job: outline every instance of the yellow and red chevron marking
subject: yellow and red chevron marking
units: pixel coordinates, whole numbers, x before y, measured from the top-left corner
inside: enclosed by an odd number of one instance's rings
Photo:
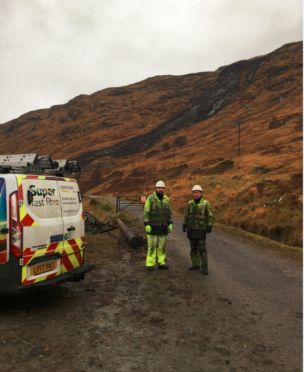
[[[33,226],[39,226],[39,224],[27,213],[21,213],[21,210],[20,212],[20,219],[21,223],[24,227]],[[25,209],[24,206],[23,208]],[[21,206],[20,208],[22,208]]]
[[[20,200],[24,201],[24,194],[23,190],[22,179],[54,179],[64,181],[72,182],[76,182],[76,180],[67,178],[61,179],[62,178],[57,178],[46,176],[37,176],[29,175],[25,176],[17,176],[18,187],[19,199]],[[23,226],[39,226],[39,225],[26,211],[24,203],[23,204],[19,209],[20,215],[20,221]],[[84,216],[82,216],[82,219],[84,219]]]
[[[24,249],[24,265],[22,269],[22,285],[27,285],[35,283],[63,274],[80,266],[83,264],[84,249],[83,244],[85,240],[85,237],[81,237],[74,240],[74,239],[63,242],[49,244],[45,250],[36,251],[32,252],[30,248]],[[28,265],[34,257],[38,257],[45,256],[55,252],[61,252],[60,268],[57,273],[47,275],[31,280],[27,280],[27,269]]]
[[[7,236],[4,234],[0,234],[0,264],[3,264],[7,262],[8,260],[7,243]]]
[[[80,237],[82,238],[72,239],[65,242],[65,248],[62,256],[63,260],[62,274],[63,273],[72,270],[82,265],[83,261],[83,254],[84,250],[83,243],[85,239],[85,237]]]
[[[57,252],[62,253],[64,246],[64,242],[60,242],[58,243],[52,243],[48,245],[47,246],[44,250],[39,250],[33,251],[29,248],[24,249],[23,255],[24,265],[22,268],[22,285],[26,285],[42,281],[48,279],[49,275],[35,279],[36,280],[27,280],[27,271],[28,265],[32,260],[33,258],[38,257],[46,256],[53,253]],[[61,267],[58,272],[54,274],[51,274],[51,276],[60,275],[61,273]],[[60,265],[62,264],[60,261]]]
[[[80,266],[83,262],[83,255],[84,249],[82,246],[85,239],[84,237],[63,242],[49,244],[44,250],[34,251],[29,248],[24,249],[24,265],[22,269],[22,285],[27,285],[39,282],[64,273]],[[27,280],[27,271],[28,265],[33,258],[44,256],[56,252],[61,252],[60,268],[57,273],[47,275],[31,280]],[[49,179],[63,181],[75,182],[77,180],[65,178],[65,179],[47,176],[27,176],[17,176],[19,199],[20,200],[24,201],[24,194],[23,190],[22,179]],[[23,226],[39,226],[27,212],[23,202],[23,205],[19,208],[20,216],[20,220]],[[81,219],[84,219],[83,212]]]
[[[22,184],[22,179],[44,179],[47,177],[41,176],[33,176],[27,175],[29,176],[24,175],[22,176],[17,176],[18,188],[19,196],[19,200],[24,200],[24,196]]]
[[[0,264],[2,264],[7,262],[7,251],[2,251],[4,252],[0,252]]]
[[[25,204],[23,203],[21,207],[19,207],[20,220],[21,224],[25,227],[32,226],[39,226],[39,225],[27,212],[25,208]],[[22,179],[27,178],[44,179],[47,177],[39,176],[17,176],[18,187],[19,199],[20,200],[24,201],[24,196],[22,183]]]

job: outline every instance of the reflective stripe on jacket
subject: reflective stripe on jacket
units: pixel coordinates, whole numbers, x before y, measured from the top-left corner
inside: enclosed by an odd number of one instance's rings
[[[143,218],[145,224],[149,224],[151,226],[162,226],[160,225],[167,226],[172,224],[172,212],[171,205],[169,197],[167,197],[164,193],[162,201],[158,198],[156,192],[155,192],[147,198],[144,208]]]
[[[185,213],[183,221],[184,224],[187,224],[188,229],[197,230],[206,230],[207,225],[212,226],[214,220],[212,210],[209,202],[202,197],[199,203],[197,205],[194,200],[189,201],[185,210]]]

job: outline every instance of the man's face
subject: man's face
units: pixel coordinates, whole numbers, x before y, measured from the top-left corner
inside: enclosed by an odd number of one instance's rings
[[[164,192],[164,188],[162,187],[156,187],[156,192],[159,194],[163,194]]]
[[[193,191],[193,196],[195,200],[196,198],[196,200],[200,198],[202,196],[202,192],[200,191]]]

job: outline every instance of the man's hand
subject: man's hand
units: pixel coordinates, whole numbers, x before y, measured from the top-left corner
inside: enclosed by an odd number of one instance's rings
[[[183,224],[183,232],[186,232],[187,230],[187,224]]]
[[[168,227],[168,232],[171,233],[172,231],[172,225],[171,223]]]
[[[150,225],[146,225],[146,231],[147,233],[151,233],[152,231],[152,227]]]
[[[206,228],[207,232],[207,233],[211,233],[212,231],[212,226],[207,226],[207,230]]]

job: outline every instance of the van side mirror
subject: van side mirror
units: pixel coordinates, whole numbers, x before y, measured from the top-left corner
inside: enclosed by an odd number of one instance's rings
[[[29,189],[27,192],[27,196],[28,204],[30,205],[33,201],[34,197],[33,199],[33,195],[31,191]]]
[[[78,191],[79,204],[80,203],[84,202],[83,201],[82,197],[80,192]]]

